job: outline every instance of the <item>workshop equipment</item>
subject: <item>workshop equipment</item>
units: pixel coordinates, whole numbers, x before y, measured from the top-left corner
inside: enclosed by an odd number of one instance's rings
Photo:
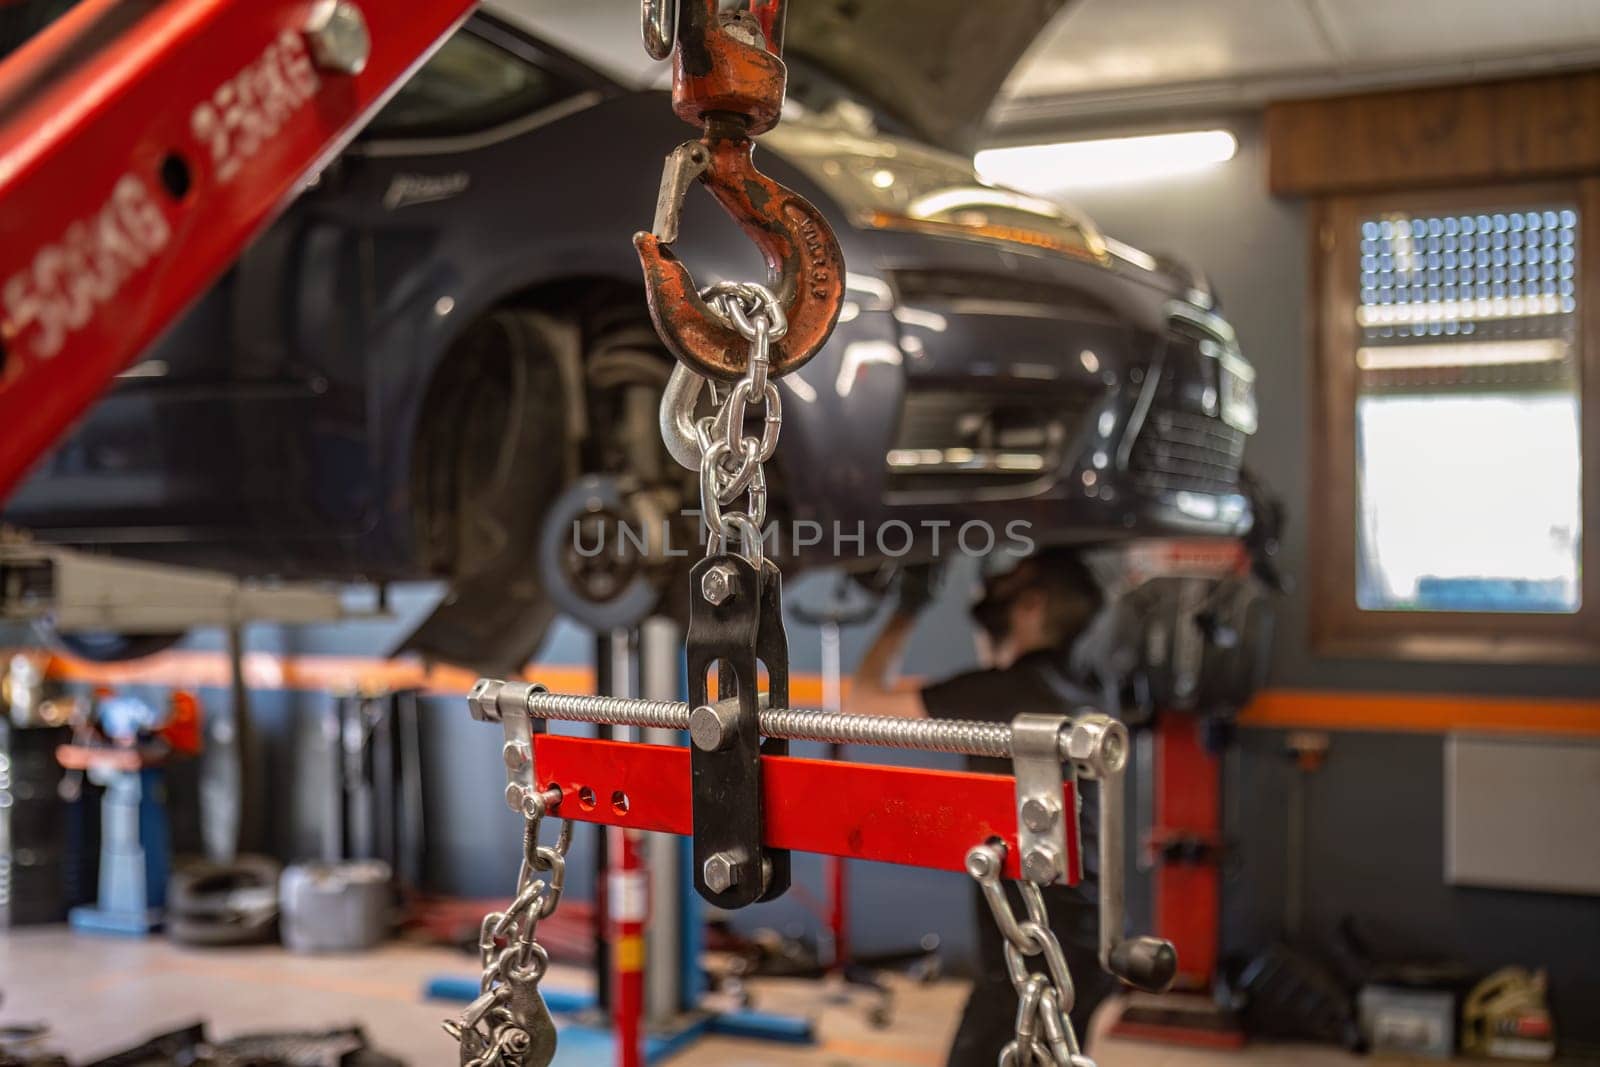
[[[1097,678],[1124,721],[1136,724],[1140,766],[1149,768],[1149,828],[1142,834],[1143,866],[1151,870],[1153,926],[1176,946],[1182,964],[1173,986],[1186,995],[1158,998],[1129,997],[1112,1031],[1119,1035],[1223,1048],[1241,1047],[1246,1036],[1232,1007],[1218,997],[1222,881],[1227,848],[1223,833],[1222,757],[1230,741],[1232,720],[1262,682],[1270,640],[1277,530],[1259,529],[1248,543],[1192,540],[1144,541],[1092,551],[1085,556],[1107,590],[1110,608],[1087,641],[1074,650],[1075,663]],[[1260,511],[1264,521],[1275,509],[1264,502]]]
[[[74,902],[71,885],[79,875],[73,836],[69,831],[72,812],[58,791],[65,772],[53,754],[71,735],[66,726],[21,726],[0,714],[0,927],[65,922],[68,906]]]
[[[968,872],[978,883],[1003,934],[1019,1005],[1014,1036],[999,1061],[1086,1065],[1069,1019],[1074,987],[1045,912],[1040,886],[1079,881],[1076,776],[1101,779],[1101,963],[1125,982],[1165,990],[1178,966],[1170,943],[1122,936],[1124,847],[1121,773],[1127,757],[1127,730],[1113,718],[1088,710],[1074,718],[1021,714],[1009,725],[864,717],[791,709],[779,571],[763,550],[768,490],[762,465],[773,455],[783,418],[775,379],[803,364],[827,338],[842,306],[843,266],[837,243],[816,210],[751,167],[751,137],[777,122],[784,93],[783,0],[753,0],[722,13],[716,0],[643,0],[646,48],[658,58],[673,55],[673,109],[703,133],[668,156],[652,231],[636,235],[651,313],[664,342],[679,358],[662,399],[660,421],[667,452],[699,476],[708,554],[693,567],[686,636],[689,702],[552,694],[535,684],[482,679],[468,699],[474,717],[503,725],[507,804],[524,817],[523,861],[513,904],[484,918],[480,996],[446,1027],[460,1043],[462,1064],[544,1067],[555,1054],[555,1029],[538,987],[549,962],[535,927],[559,905],[574,820],[691,836],[696,891],[714,906],[731,910],[780,896],[789,886],[792,849]],[[689,179],[705,184],[762,251],[769,268],[768,285],[725,281],[700,293],[670,250]],[[1013,759],[1014,778],[789,758],[789,739],[868,744]],[[534,723],[549,719],[689,732],[691,747],[534,735]],[[642,1062],[636,1021],[619,1002],[614,1009],[621,1067]],[[1014,914],[1000,879],[1019,879],[1027,914]],[[539,842],[540,823],[552,811],[564,821],[554,845]],[[697,418],[696,404],[709,379],[714,412]],[[1043,974],[1029,970],[1034,955],[1046,964]]]
[[[243,945],[274,940],[279,914],[279,892],[280,864],[266,856],[242,855],[223,865],[197,859],[179,864],[168,881],[165,924],[167,936],[177,943],[200,946]]]
[[[421,885],[424,839],[419,691],[415,689],[387,690],[357,690],[335,694],[326,713],[325,736],[336,743],[332,779],[327,785],[321,859],[328,863],[344,860],[378,860],[388,865],[401,887],[413,889]]]
[[[1544,971],[1532,972],[1520,967],[1507,967],[1493,973],[1477,984],[1466,997],[1461,1010],[1461,1050],[1471,1055],[1491,1058],[1541,1062],[1555,1059],[1556,1041],[1547,998],[1548,977]]]
[[[767,707],[759,712],[759,731],[773,738],[880,746],[1015,759],[1022,773],[1018,778],[767,756],[760,757],[761,788],[766,804],[761,846],[969,872],[998,893],[1000,877],[1031,876],[1026,885],[1076,881],[1079,864],[1075,819],[1043,816],[1074,811],[1076,774],[1105,779],[1101,818],[1101,959],[1124,980],[1151,989],[1164,988],[1176,966],[1169,945],[1152,938],[1122,938],[1122,821],[1120,774],[1127,755],[1125,730],[1115,721],[1089,711],[1074,719],[1025,716],[1012,726],[956,721],[905,720]],[[533,733],[533,723],[548,719],[691,731],[697,745],[717,740],[716,716],[686,703],[552,694],[531,683],[482,680],[469,698],[475,718],[500,722],[506,734],[507,800],[530,816],[529,842],[546,810],[559,811],[566,824],[555,846],[533,846],[519,900],[527,916],[549,914],[558,899],[572,820],[687,835],[695,828],[689,749]],[[483,995],[462,1020],[485,1020],[513,996],[530,998],[529,977],[518,973],[515,952],[498,952],[494,938],[485,937],[488,964]],[[1040,933],[1005,910],[999,922],[1018,939],[1017,959],[1051,950],[1030,940]],[[714,895],[725,882],[724,860],[713,857],[704,872]],[[508,937],[517,927],[516,914],[493,915],[488,928]],[[541,960],[536,943],[515,939],[507,944]],[[1041,985],[1031,1002],[1062,1003]],[[549,885],[535,876],[549,871]]]
[[[73,908],[68,918],[74,928],[84,932],[143,935],[161,925],[170,863],[170,836],[165,809],[166,795],[165,766],[171,760],[196,756],[201,748],[201,710],[197,697],[183,690],[173,690],[165,710],[128,695],[98,692],[86,719],[76,726],[72,742],[58,747],[55,757],[70,775],[87,776],[103,787],[98,899],[95,906]]]
[[[1357,994],[1357,1006],[1361,1030],[1369,1048],[1375,1054],[1441,1060],[1450,1060],[1455,1048],[1456,1022],[1456,997],[1448,990],[1429,990],[1368,984]]]
[[[391,867],[379,860],[297,864],[285,868],[279,886],[282,940],[291,951],[304,953],[361,951],[379,944],[391,930],[395,913]]]

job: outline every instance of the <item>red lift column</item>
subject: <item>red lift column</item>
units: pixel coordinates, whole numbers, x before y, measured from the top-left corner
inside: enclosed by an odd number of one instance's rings
[[[1150,999],[1133,995],[1112,1030],[1118,1036],[1216,1048],[1241,1048],[1246,1038],[1232,1013],[1218,1006],[1212,994],[1218,966],[1222,859],[1220,759],[1203,745],[1201,717],[1181,711],[1158,714],[1153,730],[1154,821],[1146,845],[1154,865],[1152,880],[1153,925],[1158,936],[1169,940],[1177,951],[1178,969],[1171,995]]]
[[[1155,926],[1178,950],[1179,968],[1174,990],[1203,992],[1210,988],[1218,957],[1220,909],[1220,761],[1201,745],[1198,719],[1185,714],[1169,714],[1159,717],[1154,742],[1155,804],[1151,848],[1155,855],[1153,887]]]

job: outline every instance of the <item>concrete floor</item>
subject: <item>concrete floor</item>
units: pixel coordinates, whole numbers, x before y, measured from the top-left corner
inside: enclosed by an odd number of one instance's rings
[[[371,953],[338,957],[299,957],[274,948],[199,951],[178,948],[161,939],[85,938],[57,928],[0,934],[0,1024],[44,1020],[53,1025],[55,1047],[77,1061],[128,1047],[147,1035],[205,1019],[214,1037],[267,1029],[362,1024],[375,1045],[418,1066],[457,1063],[456,1049],[439,1025],[457,1006],[422,1000],[420,992],[428,976],[471,973],[471,959],[451,950],[392,944]],[[874,1030],[865,1021],[865,1002],[834,1004],[828,990],[810,982],[754,982],[757,1009],[811,1016],[817,1020],[820,1044],[810,1047],[785,1047],[719,1037],[705,1038],[674,1058],[678,1063],[743,1067],[909,1065],[940,1067],[966,993],[962,982],[898,986],[895,1020],[887,1030]],[[1297,1067],[1332,1067],[1357,1062],[1340,1052],[1317,1048],[1257,1046],[1240,1053],[1204,1052],[1101,1038],[1094,1048],[1099,1067],[1201,1067],[1216,1063],[1293,1064]],[[555,967],[547,982],[569,990],[590,987],[586,972]],[[1109,1020],[1102,1010],[1096,1030]]]

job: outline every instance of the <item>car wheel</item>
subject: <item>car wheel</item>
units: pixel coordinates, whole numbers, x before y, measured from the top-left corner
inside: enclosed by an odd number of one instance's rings
[[[543,516],[565,481],[568,466],[563,462],[568,426],[562,375],[548,318],[516,309],[500,309],[468,326],[446,354],[425,398],[419,424],[412,489],[418,534],[429,569],[450,583],[443,601],[397,651],[415,651],[427,658],[494,672],[516,671],[536,652],[555,614],[538,576],[537,547]]]

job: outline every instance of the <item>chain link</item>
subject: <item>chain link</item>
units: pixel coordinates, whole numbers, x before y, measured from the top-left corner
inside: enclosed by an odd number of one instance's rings
[[[539,829],[550,800],[535,793],[527,807],[523,836],[523,854],[514,898],[505,910],[487,913],[480,927],[480,995],[454,1020],[443,1023],[445,1030],[461,1044],[461,1067],[533,1067],[537,1062],[549,1063],[541,1050],[554,1048],[554,1029],[537,989],[548,967],[550,957],[536,939],[537,924],[555,912],[563,892],[566,860],[573,834],[573,822],[563,819],[555,846],[539,845]]]
[[[987,843],[970,849],[966,861],[967,870],[977,882],[1004,939],[1004,951],[1008,974],[1019,999],[1013,1039],[1001,1050],[998,1067],[1094,1067],[1093,1061],[1083,1054],[1069,1016],[1075,1001],[1075,990],[1061,945],[1050,928],[1045,903],[1039,886],[1027,881],[1017,882],[1025,907],[1025,918],[1017,916],[1006,896],[1001,881],[1004,859],[1004,847]],[[1041,956],[1045,969],[1043,973],[1030,970],[1028,959]]]
[[[689,447],[671,449],[681,464],[699,471],[701,513],[707,532],[707,556],[726,553],[730,539],[737,538],[739,554],[759,570],[765,554],[761,531],[766,520],[768,496],[764,465],[774,455],[782,423],[782,402],[775,384],[769,378],[771,343],[787,333],[787,319],[775,295],[766,287],[755,283],[733,282],[710,286],[701,294],[711,309],[751,345],[744,376],[725,388],[710,382],[714,413],[694,419],[694,406],[707,381],[682,363],[674,369],[675,384],[664,397],[663,431],[691,439],[675,442]],[[762,419],[760,436],[745,433],[745,423],[752,407],[759,407]],[[742,507],[729,507],[743,495]]]

